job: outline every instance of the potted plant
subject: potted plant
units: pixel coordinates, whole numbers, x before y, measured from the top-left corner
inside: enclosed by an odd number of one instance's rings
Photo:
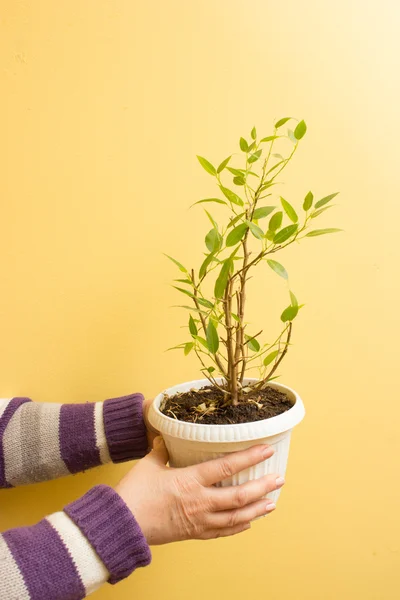
[[[194,352],[200,361],[203,378],[173,386],[160,393],[154,400],[149,415],[152,425],[162,433],[169,452],[171,466],[180,467],[197,463],[260,443],[269,443],[276,450],[272,458],[221,483],[221,485],[234,485],[274,472],[285,475],[291,431],[303,418],[305,413],[301,398],[294,390],[276,381],[278,370],[291,345],[293,322],[302,307],[289,287],[289,302],[281,315],[282,329],[272,342],[263,342],[263,331],[251,328],[246,319],[246,300],[247,282],[258,264],[265,264],[288,283],[288,274],[284,266],[276,260],[276,255],[290,245],[301,240],[339,231],[333,228],[317,229],[313,227],[315,220],[332,206],[331,201],[337,194],[333,193],[315,201],[312,191],[305,195],[300,212],[286,199],[274,193],[281,173],[292,159],[307,129],[305,121],[298,121],[294,128],[284,132],[284,125],[295,120],[287,116],[276,122],[272,135],[259,138],[255,127],[251,130],[250,139],[240,138],[240,154],[228,156],[217,168],[202,156],[197,157],[204,170],[215,179],[218,189],[216,197],[199,200],[195,205],[219,205],[227,216],[225,225],[220,226],[210,212],[204,209],[212,227],[205,236],[206,253],[198,271],[185,267],[182,263],[167,255],[182,273],[174,287],[189,300],[183,307],[188,313],[188,340],[170,349],[182,349],[185,355]],[[258,377],[249,377],[248,371],[258,367]],[[280,490],[270,495],[276,503]]]

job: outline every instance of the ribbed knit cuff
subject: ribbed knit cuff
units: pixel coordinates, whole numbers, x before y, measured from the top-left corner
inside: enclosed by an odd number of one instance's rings
[[[110,573],[109,583],[114,584],[130,575],[136,568],[147,566],[151,561],[151,554],[150,549],[139,525],[128,507],[116,491],[106,485],[96,485],[83,496],[65,507],[64,511],[80,529],[89,541]]]
[[[148,445],[147,434],[143,416],[143,403],[144,399],[143,395],[139,393],[106,400],[103,406],[103,415],[105,431],[110,455],[113,462],[117,463],[139,458],[141,458],[147,454],[148,450]]]

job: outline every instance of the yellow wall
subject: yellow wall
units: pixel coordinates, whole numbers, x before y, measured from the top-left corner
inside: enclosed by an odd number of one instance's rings
[[[343,0],[289,0],[285,2],[225,0],[134,2],[128,0],[2,1],[0,12],[0,167],[0,332],[0,396],[27,395],[42,401],[94,401],[139,390],[151,397],[168,385],[198,377],[196,358],[163,352],[165,348],[181,341],[184,315],[168,306],[177,303],[177,293],[168,286],[175,272],[161,252],[186,259],[187,264],[199,265],[207,223],[201,214],[186,210],[191,203],[213,191],[211,179],[197,165],[196,152],[216,161],[225,157],[254,124],[267,133],[274,118],[292,114],[306,119],[310,130],[285,178],[288,198],[296,202],[311,188],[319,195],[340,189],[340,206],[323,217],[322,225],[344,227],[347,233],[305,242],[280,259],[291,272],[293,289],[306,305],[296,325],[294,345],[282,371],[282,380],[301,392],[309,414],[294,435],[286,486],[275,514],[238,538],[207,543],[195,542],[155,548],[153,565],[114,588],[106,586],[96,598],[190,600],[252,597],[291,600],[387,600],[397,597],[399,586],[399,404],[397,388],[399,317],[398,249],[399,205],[400,6],[395,1]],[[105,468],[64,480],[1,493],[0,529],[34,522],[99,482],[114,484],[127,466]],[[264,268],[251,306],[258,324],[266,317],[270,287],[278,294],[273,310],[281,309],[281,282]]]

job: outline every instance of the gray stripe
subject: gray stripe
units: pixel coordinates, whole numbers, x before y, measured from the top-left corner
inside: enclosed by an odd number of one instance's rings
[[[27,403],[18,409],[11,419],[4,433],[3,440],[5,471],[5,478],[11,485],[15,485],[18,483],[19,477],[22,471],[22,450],[20,442],[21,438],[21,427],[20,423],[22,411],[29,405]]]
[[[69,475],[69,470],[62,459],[61,454],[59,438],[59,432],[61,404],[42,404],[40,427],[39,437],[40,445],[39,453],[43,476],[46,480]]]
[[[6,480],[14,486],[43,481],[70,474],[61,457],[59,442],[59,426],[60,404],[40,404],[30,403],[22,406],[12,418],[4,434],[4,451]]]
[[[41,469],[40,462],[40,428],[41,410],[42,404],[31,403],[31,405],[21,412],[21,420],[20,439],[22,463],[22,471],[21,475],[25,481],[19,481],[19,484],[42,481],[45,474]]]

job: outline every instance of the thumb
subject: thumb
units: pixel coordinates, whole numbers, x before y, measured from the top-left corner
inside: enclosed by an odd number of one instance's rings
[[[159,465],[166,465],[169,459],[168,452],[163,439],[161,436],[157,436],[153,442],[153,447],[152,451],[148,454],[147,459]]]

